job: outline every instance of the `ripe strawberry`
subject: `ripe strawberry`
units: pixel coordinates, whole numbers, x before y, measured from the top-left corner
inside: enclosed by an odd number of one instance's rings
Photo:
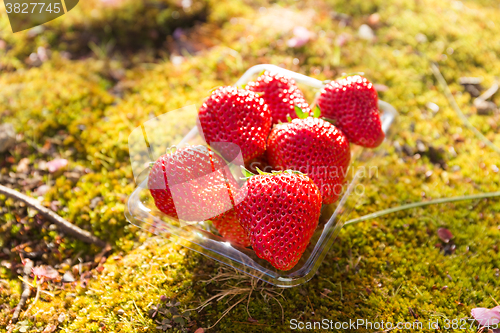
[[[363,77],[359,75],[345,77],[327,84],[322,90],[317,100],[317,104],[321,110],[322,116],[334,120],[336,125],[346,136],[350,142],[365,147],[374,148],[380,145],[385,137],[382,127],[377,103],[378,101],[378,96],[373,84]]]
[[[148,187],[158,209],[171,217],[189,221],[201,221],[216,217],[233,208],[233,195],[236,191],[236,183],[223,159],[206,147],[201,145],[178,149],[174,153],[162,155],[154,164],[149,174]]]
[[[230,242],[239,244],[245,247],[249,247],[251,244],[250,240],[246,232],[241,225],[235,210],[233,209],[216,218],[212,219],[213,224],[217,229],[222,236]]]
[[[322,195],[323,204],[329,204],[336,201],[342,190],[350,160],[350,150],[349,143],[343,133],[330,123],[318,118],[309,117],[304,119],[293,119],[292,122],[275,125],[268,138],[268,149],[267,154],[269,162],[273,168],[282,170],[287,169],[297,170],[308,175],[318,187]]]
[[[249,178],[237,195],[240,202],[235,208],[242,226],[247,232],[254,250],[258,257],[266,260],[279,270],[290,270],[296,265],[304,252],[317,226],[321,208],[321,196],[317,187],[309,177],[288,170],[280,173],[255,175]]]
[[[209,98],[205,100],[199,111],[199,124],[206,142],[212,146],[218,142],[231,142],[237,145],[241,150],[244,161],[248,161],[263,154],[266,149],[266,140],[271,127],[271,118],[269,108],[262,98],[255,93],[250,91],[229,86],[219,88],[213,92]]]
[[[292,119],[297,117],[294,109],[295,105],[302,109],[303,112],[310,113],[311,111],[309,106],[305,99],[303,94],[297,86],[294,80],[286,75],[274,72],[270,72],[266,71],[253,82],[248,83],[246,89],[256,92],[262,93],[261,95],[271,111],[272,121],[273,124],[277,124],[280,122],[286,122],[289,115]]]

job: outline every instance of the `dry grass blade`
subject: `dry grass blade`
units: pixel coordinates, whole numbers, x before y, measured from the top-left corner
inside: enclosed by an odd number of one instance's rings
[[[245,297],[243,297],[237,302],[227,309],[226,309],[222,315],[216,322],[216,323],[208,328],[207,329],[207,330],[211,329],[217,325],[233,308],[246,299],[246,295]]]
[[[23,291],[19,302],[15,309],[14,313],[11,320],[12,323],[16,323],[19,317],[20,313],[22,309],[26,303],[27,299],[30,297],[31,293],[31,286],[28,282],[23,282]],[[25,259],[24,274],[24,281],[28,281],[32,269],[34,264],[30,259]]]
[[[492,149],[498,153],[500,153],[500,148],[498,147],[488,139],[478,130],[471,124],[467,118],[463,113],[457,103],[446,81],[442,75],[437,65],[433,63],[431,65],[431,69],[442,88],[446,97],[454,110],[461,120],[464,125],[468,128],[485,144]]]
[[[222,315],[215,324],[207,329],[210,329],[216,326],[224,316],[225,316],[236,306],[246,299],[247,301],[246,310],[250,318],[252,317],[249,310],[249,305],[253,295],[257,292],[265,299],[272,299],[276,301],[280,307],[282,312],[282,322],[284,322],[284,309],[278,298],[281,297],[284,299],[283,293],[284,289],[279,288],[270,285],[256,277],[254,277],[243,274],[236,270],[229,271],[229,268],[223,267],[218,273],[217,275],[208,280],[201,282],[212,283],[223,282],[221,286],[227,286],[227,288],[222,290],[218,290],[218,293],[203,302],[196,309],[190,309],[200,311],[207,306],[214,300],[219,301],[227,297],[228,299],[226,303],[232,302],[231,300],[240,295],[244,296],[224,311]],[[240,286],[242,283],[251,285],[248,287],[244,287]],[[230,281],[236,281],[233,285],[228,285]]]
[[[29,313],[31,309],[37,302],[39,298],[41,289],[40,285],[37,285],[37,291],[35,297],[33,301],[23,315],[23,317],[26,317]]]

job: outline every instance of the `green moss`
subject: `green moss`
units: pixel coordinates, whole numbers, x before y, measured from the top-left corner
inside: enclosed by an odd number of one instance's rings
[[[75,181],[56,174],[55,184],[44,197],[44,202],[60,201],[59,214],[113,244],[115,251],[123,251],[123,259],[110,257],[101,272],[95,270],[87,288],[66,287],[55,296],[37,302],[28,315],[28,325],[55,323],[60,312],[68,318],[59,326],[62,331],[151,332],[156,325],[147,313],[152,303],[158,303],[161,295],[178,298],[181,309],[194,308],[221,290],[251,286],[249,278],[207,283],[223,266],[158,237],[137,248],[149,236],[128,224],[123,215],[126,198],[135,189],[128,154],[128,136],[135,127],[151,117],[192,104],[199,105],[215,86],[234,83],[246,68],[258,63],[273,63],[321,79],[331,79],[343,72],[363,71],[373,82],[389,87],[379,95],[401,112],[394,130],[378,154],[371,156],[368,164],[377,166],[377,176],[363,180],[366,195],[353,204],[352,218],[409,202],[500,190],[500,158],[462,125],[441,91],[431,71],[430,62],[437,62],[462,110],[482,133],[499,146],[498,116],[477,116],[471,97],[457,84],[461,76],[482,76],[487,88],[499,74],[500,34],[500,9],[487,1],[464,1],[465,11],[447,1],[330,1],[282,2],[271,5],[265,2],[207,2],[207,23],[192,31],[210,31],[218,40],[215,46],[185,58],[181,65],[166,61],[143,65],[105,54],[82,60],[64,60],[57,54],[41,67],[6,73],[0,79],[0,114],[15,125],[26,141],[42,147],[49,140],[73,165],[86,167],[90,171]],[[289,332],[289,320],[318,321],[326,317],[338,322],[360,317],[373,321],[415,321],[410,309],[425,323],[434,318],[467,318],[474,307],[492,307],[500,289],[500,258],[498,251],[500,204],[494,199],[416,208],[344,228],[312,281],[272,298],[277,289],[269,287],[253,294],[239,304],[216,325],[215,332]],[[50,36],[64,35],[67,41],[78,38],[87,6],[82,4],[81,12],[48,26],[49,33],[28,42],[23,38],[7,40],[11,48],[0,56],[10,69],[25,67],[16,60],[36,43],[51,43]],[[147,9],[126,1],[117,13],[105,10],[92,20],[91,32],[111,17],[111,29],[99,34],[98,46],[111,36],[128,44],[125,33],[131,29],[154,28],[159,22],[140,22],[134,27],[122,28],[130,22],[130,13]],[[0,304],[0,328],[5,326],[22,290],[16,276],[0,266]],[[212,303],[192,316],[193,328],[213,326],[226,309],[249,293]],[[356,29],[375,11],[381,16],[375,42],[359,40]],[[304,48],[292,49],[285,45],[296,25],[306,26],[316,35]],[[81,251],[97,254],[98,250],[65,237],[61,260]],[[446,255],[435,232],[442,226],[454,233],[455,252]],[[443,162],[439,164],[428,150],[409,157],[400,146],[416,150],[417,141],[438,151]],[[14,202],[1,200],[9,210],[0,213],[4,224],[17,219]],[[25,230],[16,225],[1,230],[4,244]],[[35,239],[53,242],[59,234],[42,227]],[[348,37],[336,58],[335,43],[340,34]],[[13,170],[23,156],[13,155],[15,162],[2,169],[2,176]],[[351,15],[346,25],[340,23],[333,12]],[[427,108],[428,101],[440,106],[437,114]],[[117,81],[112,74],[119,70],[123,74]],[[168,18],[164,29],[174,29]],[[174,126],[186,126],[184,117]],[[33,149],[30,160],[41,155]],[[154,17],[167,18],[169,12]],[[152,46],[156,40],[145,37]],[[166,139],[173,139],[166,128]],[[259,322],[248,321],[249,315]]]

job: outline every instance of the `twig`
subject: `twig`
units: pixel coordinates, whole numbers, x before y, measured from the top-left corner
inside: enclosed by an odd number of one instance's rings
[[[15,309],[14,313],[11,320],[11,323],[16,323],[19,317],[20,313],[22,309],[26,303],[27,299],[30,297],[31,293],[31,287],[29,283],[23,282],[23,291],[19,302]],[[30,277],[33,266],[33,262],[29,259],[25,259],[24,274],[24,281],[28,281],[29,277]]]
[[[370,214],[354,219],[348,221],[343,225],[347,225],[356,223],[375,218],[392,213],[408,209],[421,207],[431,205],[437,204],[454,202],[467,200],[482,199],[487,198],[496,197],[500,196],[500,192],[493,192],[489,193],[485,193],[473,195],[456,197],[438,199],[429,201],[421,202],[417,202],[409,204],[387,209],[383,210]]]
[[[41,289],[40,284],[42,283],[40,282],[41,283],[37,285],[37,291],[35,297],[33,301],[25,312],[23,316],[24,317],[29,314],[29,312],[31,309],[37,302],[38,301]]]
[[[492,149],[498,153],[500,153],[500,148],[498,147],[489,140],[478,130],[471,124],[467,118],[463,113],[457,103],[452,94],[446,81],[442,75],[437,65],[433,63],[431,65],[431,69],[436,78],[443,89],[444,93],[452,107],[459,117],[464,125],[474,132],[475,135],[488,146]]]
[[[484,102],[490,98],[498,91],[499,87],[498,83],[496,80],[491,87],[486,91],[474,100],[473,104],[476,106],[480,105],[483,101]]]
[[[29,197],[17,191],[4,186],[0,184],[0,194],[2,194],[23,202],[28,206],[38,211],[42,215],[49,220],[60,227],[62,231],[82,241],[100,246],[101,247],[106,247],[107,243],[101,240],[89,232],[82,229],[74,225],[55,213],[51,210],[43,206],[35,199]]]

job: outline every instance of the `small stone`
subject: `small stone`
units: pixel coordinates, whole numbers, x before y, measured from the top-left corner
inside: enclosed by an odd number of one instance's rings
[[[22,158],[18,164],[16,169],[17,173],[21,173],[25,174],[29,172],[29,165],[30,163],[29,158]]]
[[[426,43],[428,40],[426,36],[427,35],[421,34],[423,33],[418,33],[415,37],[416,41],[419,43]]]
[[[431,102],[427,102],[429,103],[426,103],[426,107],[432,111],[432,112],[437,113],[439,110],[439,106],[436,104]]]
[[[362,39],[369,41],[370,41],[374,40],[375,36],[375,35],[371,27],[365,24],[364,24],[360,26],[358,32],[358,36]]]
[[[36,189],[35,192],[38,196],[42,196],[46,194],[50,188],[50,187],[46,185],[42,185]]]
[[[414,151],[412,147],[407,144],[404,144],[402,148],[402,151],[408,156],[413,156],[415,152]]]
[[[368,19],[368,24],[373,27],[377,26],[380,22],[380,15],[378,13],[374,13],[370,15]]]
[[[103,198],[99,196],[94,198],[93,198],[90,203],[90,207],[91,209],[95,209],[98,205],[99,203],[103,201]]]
[[[427,148],[423,142],[419,140],[417,140],[416,147],[418,152],[421,153],[425,153],[427,150]]]
[[[398,141],[394,141],[393,145],[396,153],[401,154],[402,152],[402,148],[399,142]]]
[[[64,273],[62,280],[63,283],[70,283],[75,281],[73,274],[72,275],[71,271],[68,271]]]
[[[476,85],[466,84],[464,87],[465,91],[469,93],[472,97],[479,97],[481,93],[480,90],[480,86]]]
[[[66,317],[64,313],[61,313],[58,317],[58,319],[59,323],[63,323],[65,321]]]
[[[117,315],[123,316],[125,313],[126,312],[122,309],[118,309],[116,312]]]
[[[492,115],[497,109],[497,108],[496,104],[490,101],[482,101],[478,103],[477,103],[476,107],[478,116],[479,115]]]
[[[14,129],[12,125],[7,123],[5,124],[0,124],[0,153],[6,152],[8,150],[13,147],[16,141],[15,136],[16,134]]]

